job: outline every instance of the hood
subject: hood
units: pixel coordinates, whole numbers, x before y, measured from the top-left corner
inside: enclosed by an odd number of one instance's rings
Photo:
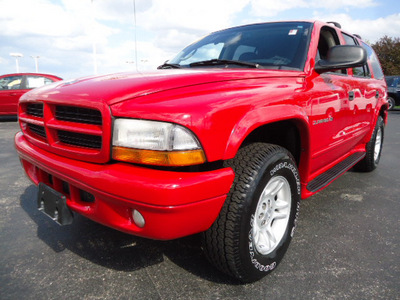
[[[302,73],[295,71],[269,70],[213,69],[199,69],[195,70],[187,69],[180,69],[178,70],[159,70],[149,73],[120,73],[116,74],[82,78],[74,80],[62,81],[33,90],[26,94],[25,99],[32,99],[73,100],[99,100],[111,105],[127,100],[163,91],[175,89],[190,86],[216,82],[249,79],[275,77],[293,77],[298,76]]]

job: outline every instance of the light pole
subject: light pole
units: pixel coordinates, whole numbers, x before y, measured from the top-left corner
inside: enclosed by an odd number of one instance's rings
[[[35,63],[35,72],[38,73],[38,58],[39,60],[40,56],[30,56],[34,59]]]
[[[24,56],[20,53],[10,53],[10,56],[15,57],[16,61],[16,72],[19,73],[19,66],[18,59]]]

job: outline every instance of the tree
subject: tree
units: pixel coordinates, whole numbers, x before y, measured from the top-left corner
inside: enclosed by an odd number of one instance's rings
[[[400,75],[400,38],[398,37],[393,38],[391,37],[385,36],[376,42],[377,43],[372,44],[372,47],[376,53],[379,58],[383,71],[386,76],[391,75]]]

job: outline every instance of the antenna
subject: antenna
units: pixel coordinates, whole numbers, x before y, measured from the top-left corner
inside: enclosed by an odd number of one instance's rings
[[[134,34],[135,52],[135,67],[137,72],[140,72],[138,71],[138,67],[137,50],[137,34],[136,17],[136,7],[135,0],[133,0],[134,18]]]

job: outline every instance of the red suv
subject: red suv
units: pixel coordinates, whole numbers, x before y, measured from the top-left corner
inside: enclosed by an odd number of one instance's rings
[[[8,74],[0,76],[0,116],[5,115],[17,115],[18,99],[25,93],[31,89],[46,85],[63,79],[56,76],[47,74],[31,73],[18,73],[14,74]]]
[[[282,22],[248,25],[215,32],[182,50],[177,56],[152,73],[140,74],[124,73],[76,80],[34,90],[21,97],[19,108],[20,131],[15,138],[16,147],[26,173],[39,188],[37,201],[39,209],[61,224],[69,224],[77,213],[123,232],[154,239],[173,239],[202,232],[204,251],[211,262],[222,271],[245,282],[257,280],[276,268],[284,256],[296,228],[301,198],[306,198],[321,190],[353,166],[362,171],[372,171],[379,163],[387,117],[386,82],[374,51],[358,37],[341,30],[338,25],[317,22]]]

